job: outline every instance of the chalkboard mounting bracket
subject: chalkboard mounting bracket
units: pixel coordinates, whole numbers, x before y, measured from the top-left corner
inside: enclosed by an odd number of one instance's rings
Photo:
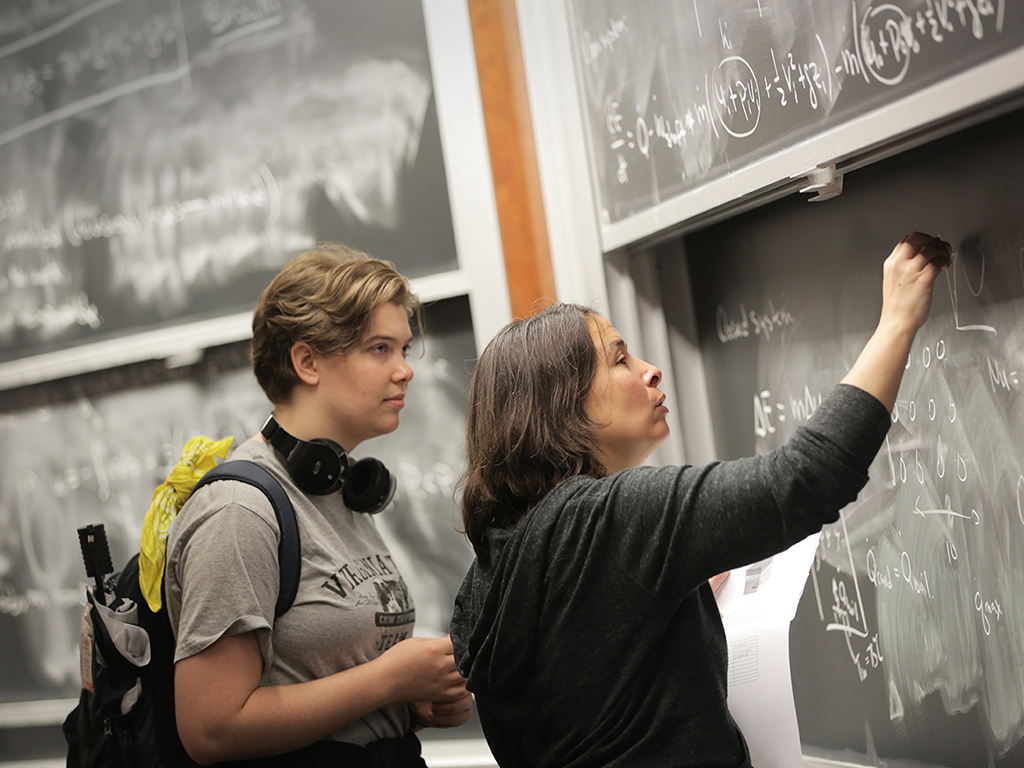
[[[838,196],[842,192],[843,184],[843,173],[837,172],[835,164],[828,164],[819,166],[809,171],[793,176],[797,178],[801,176],[806,176],[806,186],[800,189],[800,193],[814,193],[809,199],[810,202],[818,202]]]

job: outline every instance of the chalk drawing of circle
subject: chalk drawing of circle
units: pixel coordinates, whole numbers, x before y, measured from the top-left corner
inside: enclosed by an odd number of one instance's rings
[[[736,138],[743,138],[752,134],[756,129],[759,123],[760,115],[760,97],[759,88],[757,84],[757,79],[751,66],[746,60],[738,56],[724,58],[718,66],[715,73],[715,81],[719,83],[720,79],[719,74],[725,65],[734,61],[746,69],[750,74],[750,78],[749,82],[753,84],[757,97],[757,101],[751,101],[751,106],[754,113],[754,121],[752,126],[747,130],[742,132],[738,132],[734,130],[727,124],[720,110],[718,110],[719,119],[724,129],[731,135]]]
[[[872,23],[879,24],[884,27],[895,28],[898,36],[902,40],[901,30],[909,29],[910,20],[901,8],[891,4],[884,4],[876,7],[869,7],[862,20],[860,34],[860,44],[862,48],[866,47],[872,39]],[[901,83],[909,69],[910,59],[909,55],[904,51],[902,65],[898,74],[891,76],[883,76],[874,65],[874,57],[870,51],[864,50],[863,58],[871,75],[880,82],[887,85],[895,85]],[[891,15],[875,20],[876,16],[886,12]]]

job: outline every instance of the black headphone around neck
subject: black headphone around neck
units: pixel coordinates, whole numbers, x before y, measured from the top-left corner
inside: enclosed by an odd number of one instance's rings
[[[270,414],[260,432],[282,457],[294,482],[304,492],[311,495],[327,495],[340,490],[346,506],[353,511],[372,514],[382,511],[391,501],[395,491],[396,481],[381,461],[373,458],[365,458],[352,463],[343,448],[335,442],[325,438],[317,438],[311,441],[298,439],[286,431]]]

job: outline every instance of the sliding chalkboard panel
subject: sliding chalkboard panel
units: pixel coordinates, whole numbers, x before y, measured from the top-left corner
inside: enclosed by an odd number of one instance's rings
[[[576,52],[577,78],[590,152],[590,163],[603,225],[612,225],[809,138],[909,96],[1024,44],[1024,16],[1016,4],[1004,1],[902,0],[892,3],[797,0],[568,0]],[[977,94],[959,92],[943,109],[953,113]],[[836,157],[819,156],[791,172],[803,173]],[[706,210],[729,200],[707,200]]]
[[[185,442],[193,435],[234,436],[236,443],[255,433],[271,409],[247,366],[246,343],[210,350],[205,360],[189,368],[167,370],[160,362],[142,363],[13,391],[0,418],[0,703],[77,697],[80,684],[78,660],[79,624],[87,580],[75,529],[90,523],[104,523],[117,567],[138,549],[142,523],[154,490],[176,461]],[[458,528],[453,488],[462,463],[462,432],[467,388],[475,354],[468,298],[457,297],[432,304],[426,311],[426,343],[416,343],[409,360],[415,372],[398,431],[364,444],[355,453],[380,458],[397,478],[396,501],[376,519],[417,602],[417,634],[445,635],[455,594],[473,554]]]
[[[410,278],[457,268],[421,0],[375,0],[371,3],[341,3],[330,0],[20,0],[0,10],[0,363],[134,332],[250,311],[263,285],[288,257],[322,239],[339,240],[395,262]]]
[[[871,469],[871,481],[837,523],[825,529],[791,634],[792,671],[801,733],[807,752],[839,756],[851,752],[876,760],[911,759],[955,768],[1024,766],[1024,463],[1024,174],[1024,113],[1016,112],[852,173],[841,196],[815,205],[793,196],[686,237],[718,454],[724,459],[768,450],[784,442],[850,367],[876,325],[881,305],[881,263],[897,241],[913,229],[939,234],[955,246],[954,264],[938,279],[931,316],[910,353],[888,437]]]

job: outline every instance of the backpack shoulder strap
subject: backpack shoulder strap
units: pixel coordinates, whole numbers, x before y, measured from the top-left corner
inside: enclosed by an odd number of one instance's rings
[[[278,600],[275,609],[275,617],[282,615],[291,607],[297,593],[301,569],[301,545],[296,516],[291,501],[281,484],[267,471],[252,461],[237,459],[222,463],[207,472],[195,485],[193,493],[204,485],[220,480],[234,480],[246,483],[257,488],[264,493],[273,506],[280,530],[278,553],[280,569],[280,583]]]

